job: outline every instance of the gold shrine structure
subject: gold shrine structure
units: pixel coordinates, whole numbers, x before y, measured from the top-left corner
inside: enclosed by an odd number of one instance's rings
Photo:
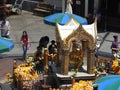
[[[74,64],[78,67],[83,65],[83,61],[84,57],[86,57],[86,61],[87,71],[88,74],[93,74],[93,71],[95,59],[94,53],[95,53],[97,38],[97,21],[95,20],[93,24],[85,25],[83,25],[79,23],[75,20],[72,17],[68,23],[64,25],[59,25],[61,24],[56,23],[56,38],[58,49],[57,47],[58,52],[57,53],[58,63],[62,62],[61,63],[61,74],[66,75],[68,75],[69,67],[70,64]]]

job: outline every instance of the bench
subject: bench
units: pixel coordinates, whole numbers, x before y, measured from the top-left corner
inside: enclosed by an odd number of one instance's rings
[[[51,11],[49,10],[47,10],[39,8],[35,8],[34,11],[39,12],[51,13]]]
[[[39,2],[34,9],[34,14],[39,14],[43,13],[49,15],[47,14],[52,14],[54,11],[54,5],[52,5],[46,2]]]

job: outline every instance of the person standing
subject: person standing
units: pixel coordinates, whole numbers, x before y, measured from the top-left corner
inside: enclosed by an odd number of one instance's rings
[[[119,36],[115,35],[113,36],[114,40],[111,45],[111,50],[112,54],[117,54],[118,52],[118,47],[119,49],[118,42],[118,37]]]
[[[42,49],[41,48],[43,47],[38,46],[37,49],[37,51],[35,51],[34,55],[33,59],[34,57],[34,61],[36,65],[35,64],[35,69],[38,73],[39,75],[41,71],[42,73],[44,70],[44,61],[42,55]]]
[[[27,49],[28,43],[28,36],[27,31],[23,31],[23,33],[21,37],[21,40],[20,40],[22,44],[23,51],[23,55],[22,59],[25,60],[26,60]]]
[[[73,12],[71,4],[73,4],[72,0],[67,0],[66,13],[73,14]]]
[[[50,66],[53,62],[57,63],[56,59],[57,57],[56,58],[57,52],[57,46],[55,41],[53,40],[52,39],[51,43],[48,48],[50,57],[49,58],[49,64]]]
[[[53,40],[52,39],[51,43],[48,48],[49,52],[49,54],[57,54],[57,46],[55,41]]]
[[[94,18],[92,14],[93,13],[88,13],[88,16],[86,18],[88,22],[88,24],[92,24],[94,22]]]
[[[47,46],[49,42],[49,37],[48,36],[44,36],[40,38],[39,42],[39,46],[45,48],[47,48]]]
[[[10,35],[9,37],[11,27],[9,21],[8,22],[4,16],[2,19],[2,21],[0,21],[0,27],[1,33],[1,37],[10,38]]]

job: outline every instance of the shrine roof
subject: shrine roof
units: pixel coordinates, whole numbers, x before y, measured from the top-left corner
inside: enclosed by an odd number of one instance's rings
[[[79,27],[81,24],[76,21],[72,18],[71,19],[67,24],[63,25],[61,25],[57,23],[56,25],[60,36],[62,40],[66,39],[66,38],[79,28]],[[94,24],[84,25],[82,25],[82,28],[95,39],[93,40],[95,41],[97,37],[97,33],[96,22],[92,23]]]

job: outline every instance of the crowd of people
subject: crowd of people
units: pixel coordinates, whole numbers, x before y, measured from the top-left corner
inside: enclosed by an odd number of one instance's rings
[[[38,72],[43,71],[44,67],[43,69],[44,65],[44,49],[47,48],[48,49],[48,53],[50,57],[51,55],[50,59],[49,57],[49,62],[50,65],[53,61],[51,60],[54,58],[51,58],[52,57],[51,54],[52,55],[56,55],[57,53],[57,45],[55,41],[56,40],[52,40],[50,45],[48,47],[49,41],[49,37],[48,36],[44,36],[42,37],[41,37],[39,41],[39,45],[36,47],[36,51],[34,52],[33,59],[34,57],[34,61],[36,64],[36,69]],[[22,59],[24,62],[26,59],[27,53],[29,42],[30,42],[29,39],[27,32],[28,31],[23,31],[23,33],[20,40],[22,45],[23,50],[23,54]]]
[[[45,74],[45,63],[44,50],[47,49],[48,51],[48,58],[49,56],[48,61],[47,75],[48,74],[47,80],[47,84],[48,84],[55,88],[58,88],[59,84],[58,79],[55,73],[55,71],[53,71],[52,65],[55,64],[56,60],[52,58],[54,57],[52,56],[56,56],[57,52],[57,45],[55,40],[51,40],[51,44],[49,44],[50,41],[48,36],[44,36],[40,38],[38,46],[37,45],[36,50],[33,54],[33,63],[35,64],[34,66],[34,70],[38,72],[37,73],[40,75],[41,74]],[[22,45],[23,51],[23,58],[22,56],[23,61],[26,61],[27,52],[28,48],[27,50],[29,39],[27,32],[28,31],[23,31],[23,33],[20,40]],[[52,80],[56,81],[55,83],[53,82],[52,81]]]

